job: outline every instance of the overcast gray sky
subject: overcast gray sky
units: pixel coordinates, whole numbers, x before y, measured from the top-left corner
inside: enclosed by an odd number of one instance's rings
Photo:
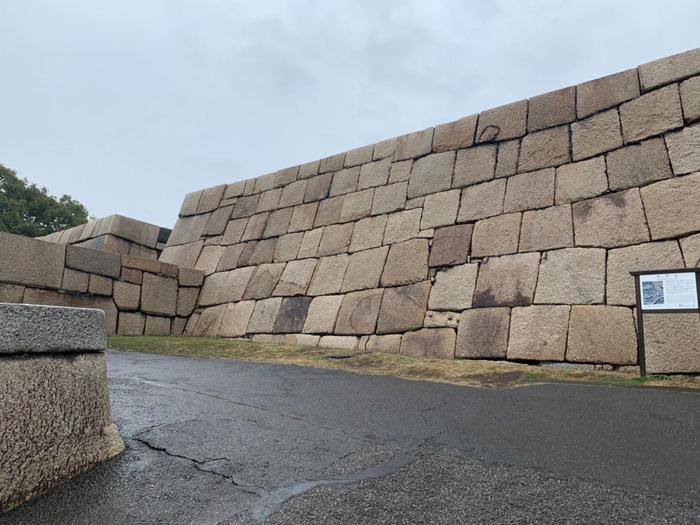
[[[460,117],[498,105],[608,74],[700,45],[700,3],[696,1],[519,1],[357,0],[353,1],[73,0],[0,0],[0,162],[58,195],[68,193],[83,202],[96,217],[117,213],[171,227],[186,191],[241,180]]]

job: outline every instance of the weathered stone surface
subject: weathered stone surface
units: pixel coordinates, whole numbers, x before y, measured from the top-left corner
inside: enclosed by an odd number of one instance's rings
[[[288,230],[290,233],[312,229],[318,206],[318,202],[310,202],[310,203],[299,205],[294,207]]]
[[[283,188],[279,203],[279,208],[285,207],[299,205],[303,202],[306,191],[307,180],[298,180],[288,185]]]
[[[293,211],[293,208],[285,208],[272,211],[268,217],[263,235],[264,238],[266,238],[283,235],[287,232]]]
[[[670,315],[657,314],[644,315],[644,330],[646,365],[647,373],[698,373],[700,369],[700,318],[697,313],[677,313]]]
[[[283,299],[280,297],[257,301],[247,327],[247,333],[272,333]]]
[[[669,130],[683,126],[683,118],[679,93],[677,85],[671,85],[643,95],[620,106],[620,118],[622,126],[622,131],[625,143],[635,142]]]
[[[307,346],[314,347],[318,345],[321,336],[316,335],[306,334],[288,334],[284,336],[284,344],[290,345]]]
[[[608,187],[608,181],[606,175],[606,164],[604,156],[600,156],[594,158],[561,166],[556,169],[556,182],[555,201],[557,204],[573,202],[597,196],[607,191]]]
[[[641,193],[652,239],[663,239],[700,231],[700,173],[654,183],[641,189]]]
[[[506,186],[506,179],[498,179],[496,180],[487,182],[465,188],[462,192],[460,207],[457,220],[460,222],[472,221],[500,214],[503,212],[503,203]]]
[[[400,242],[415,238],[420,230],[420,225],[422,209],[413,209],[395,213],[388,216],[387,222],[384,235],[384,244],[388,244]]]
[[[163,262],[172,263],[181,266],[193,268],[194,267],[203,247],[203,241],[198,241],[178,246],[166,247],[161,254],[160,261]]]
[[[24,286],[8,284],[4,283],[0,283],[0,303],[22,303],[25,288]]]
[[[304,234],[301,232],[281,236],[277,240],[274,253],[274,262],[284,262],[296,259],[303,239]]]
[[[405,161],[393,162],[391,165],[389,179],[389,184],[404,181],[408,181],[410,177],[410,173],[413,165],[413,160],[403,160]]]
[[[396,139],[396,148],[394,154],[394,160],[403,160],[418,157],[426,154],[430,152],[432,148],[432,141],[434,128],[428,128],[421,131],[411,133],[401,136]]]
[[[384,159],[383,160],[372,162],[361,166],[358,184],[358,190],[362,190],[368,188],[385,185],[388,181],[391,164],[391,159]]]
[[[356,191],[358,183],[360,168],[358,167],[349,168],[343,169],[334,173],[329,195],[334,196],[340,195]]]
[[[340,218],[340,222],[355,221],[370,215],[373,203],[374,189],[368,189],[352,193],[346,195],[341,209]]]
[[[424,357],[442,359],[453,359],[455,352],[455,341],[456,337],[455,330],[451,328],[426,328],[420,330],[406,333],[402,336],[400,353],[404,355],[415,357]]]
[[[567,163],[571,161],[570,152],[570,145],[569,130],[568,126],[560,126],[526,135],[522,140],[518,165],[518,170],[522,172],[540,169],[553,166],[558,166]]]
[[[415,239],[391,245],[381,280],[382,286],[391,286],[402,285],[420,281],[427,278],[429,245],[427,239]]]
[[[231,219],[244,218],[253,215],[256,211],[260,195],[247,195],[238,198],[235,205],[232,214]]]
[[[177,294],[178,285],[176,279],[169,278],[155,275],[148,273],[144,273],[143,280],[141,298],[141,310],[146,313],[174,316],[176,312]]]
[[[473,226],[472,224],[460,224],[458,225],[441,228],[436,230],[433,238],[429,261],[429,266],[433,267],[438,266],[448,266],[465,263],[470,249]]]
[[[639,77],[644,91],[700,73],[700,48],[698,48],[650,62],[639,66]]]
[[[199,293],[199,288],[193,288],[181,287],[178,289],[177,310],[177,315],[184,317],[190,316],[195,307]]]
[[[575,100],[575,87],[571,86],[530,98],[529,103],[527,122],[528,131],[534,131],[571,122],[576,119]]]
[[[510,308],[480,308],[479,309],[465,310],[462,314],[460,319],[456,343],[456,357],[477,359],[506,358],[510,321]]]
[[[249,218],[241,239],[242,241],[253,240],[262,238],[266,227],[268,218],[270,214],[268,213],[262,213],[260,214],[254,215]]]
[[[321,173],[340,170],[343,167],[345,158],[345,153],[340,153],[320,160],[319,171]]]
[[[286,186],[297,180],[299,168],[298,166],[294,166],[286,168],[277,171],[274,175],[274,187],[280,187]]]
[[[55,288],[60,288],[63,276],[66,246],[37,240],[6,233],[0,231],[0,277],[0,281],[37,286]]]
[[[579,84],[577,88],[577,113],[579,118],[583,118],[631,99],[638,97],[640,93],[637,69],[630,69],[625,71]]]
[[[355,336],[347,336],[325,335],[320,338],[318,345],[319,347],[343,349],[346,350],[353,350],[358,347],[359,338]]]
[[[117,333],[120,335],[131,336],[139,336],[144,335],[144,332],[146,316],[140,313],[119,312]]]
[[[271,296],[285,268],[285,263],[274,263],[272,264],[262,264],[256,267],[255,272],[248,283],[243,299],[263,299]]]
[[[638,144],[630,145],[607,154],[607,167],[610,190],[616,190],[645,185],[651,182],[672,177],[669,159],[663,139],[659,138],[654,138]]]
[[[431,194],[426,196],[424,203],[420,224],[420,229],[427,229],[454,224],[455,223],[460,201],[460,190],[451,190],[449,191]]]
[[[683,268],[683,260],[677,241],[649,243],[612,250],[608,251],[607,270],[607,303],[614,305],[636,305],[634,278],[629,272],[634,271]]]
[[[576,161],[618,148],[623,144],[620,122],[617,109],[612,109],[604,112],[599,113],[580,121],[571,124],[572,146],[573,160]]]
[[[508,359],[519,360],[550,361],[563,361],[565,356],[570,306],[529,306],[513,308],[511,316],[510,331],[507,353]]]
[[[88,290],[89,293],[95,295],[108,296],[112,296],[112,279],[102,276],[94,274],[90,274]]]
[[[527,209],[542,208],[553,205],[554,201],[555,170],[551,168],[516,175],[508,178],[504,204],[504,212],[522,211]]]
[[[391,335],[370,335],[365,348],[367,352],[378,353],[399,353],[400,349],[401,339],[401,334],[393,334]]]
[[[436,152],[441,152],[469,147],[473,144],[478,115],[471,115],[452,122],[439,125],[435,127],[432,149]]]
[[[368,163],[372,160],[374,145],[370,144],[362,147],[356,148],[347,152],[345,156],[344,165],[346,167],[351,167]]]
[[[223,198],[226,199],[242,196],[244,192],[245,186],[245,181],[237,181],[239,182],[232,183],[228,185],[224,193]]]
[[[391,157],[393,156],[395,152],[397,139],[395,138],[391,138],[379,142],[374,144],[373,160],[376,160]]]
[[[66,268],[64,271],[61,289],[69,291],[80,292],[84,293],[88,291],[89,277],[88,273],[83,272]],[[1,302],[14,302],[12,301],[0,301]],[[21,302],[21,296],[19,301],[13,301],[16,302]]]
[[[323,200],[319,205],[314,225],[316,227],[334,224],[338,223],[340,220],[340,215],[345,197],[345,195],[339,196]]]
[[[700,119],[700,76],[696,76],[680,84],[680,92],[684,117],[686,123],[695,121]]]
[[[273,238],[271,239],[264,239],[257,242],[248,262],[251,265],[257,265],[266,263],[270,263],[273,261],[277,243],[277,238]],[[239,261],[241,258],[239,255]]]
[[[104,313],[106,335],[112,335],[116,333],[118,312],[111,297],[76,295],[61,293],[51,290],[46,290],[26,287],[24,295],[23,302],[29,304],[59,306],[65,306],[77,308],[89,308],[102,310]]]
[[[606,253],[604,249],[592,248],[569,248],[549,252],[541,259],[539,274],[535,296],[535,302],[541,304],[589,304],[604,303],[605,295],[605,275]]]
[[[380,307],[384,290],[380,289],[373,289],[354,292],[346,294],[343,299],[338,315],[335,327],[335,333],[341,335],[353,335],[370,334],[374,333]]]
[[[455,161],[455,152],[444,152],[431,154],[414,161],[409,179],[407,193],[407,197],[411,198],[450,189]]]
[[[304,201],[306,203],[323,199],[328,197],[333,176],[331,173],[327,173],[312,178],[308,180]]]
[[[407,182],[399,182],[376,188],[375,190],[371,213],[374,215],[388,213],[403,209],[406,202],[406,195],[408,184]]]
[[[211,245],[209,246],[204,246],[195,266],[195,269],[202,271],[206,275],[214,273],[218,267],[221,259],[225,251],[225,247]]]
[[[298,254],[298,258],[315,257],[317,254],[318,248],[323,232],[323,227],[305,232]]]
[[[193,192],[187,193],[182,203],[179,213],[180,217],[188,216],[196,214],[197,210],[197,206],[203,190]]]
[[[139,306],[141,291],[141,287],[138,285],[120,281],[114,281],[113,298],[116,305],[120,310],[137,310]],[[198,292],[198,288],[193,288],[196,292]]]
[[[223,252],[217,268],[219,272],[236,268],[239,264],[240,257],[247,244],[237,244],[230,246],[226,246]]]
[[[700,171],[700,124],[696,124],[674,133],[671,133],[666,136],[666,142],[674,174],[679,175]]]
[[[303,330],[304,333],[333,333],[339,310],[344,297],[341,294],[336,296],[327,296],[315,297],[310,304]]]
[[[376,333],[380,334],[391,333],[397,333],[422,327],[427,307],[431,285],[428,280],[420,283],[394,288],[385,289],[378,320]]]
[[[554,206],[540,210],[528,211],[523,214],[522,225],[520,233],[519,252],[542,251],[573,246],[573,227],[571,205],[564,205]]]
[[[607,363],[620,365],[637,364],[637,343],[634,319],[631,308],[612,306],[581,306],[573,305],[571,312],[566,357],[567,361],[578,362]]]
[[[204,235],[218,235],[223,234],[232,212],[234,206],[226,206],[217,209],[212,212],[204,229]]]
[[[455,163],[452,187],[462,187],[493,179],[495,171],[497,152],[497,146],[490,144],[459,150],[457,153]]]
[[[69,245],[66,248],[65,262],[67,267],[95,274],[103,275],[108,277],[119,278],[121,270],[121,258],[119,254],[105,252]]]
[[[299,166],[298,179],[306,179],[313,176],[319,174],[320,160],[316,160],[301,165]]]
[[[503,306],[522,306],[531,304],[534,296],[537,279],[540,258],[539,253],[528,253],[490,258],[480,265],[475,295],[473,301],[473,306],[478,307]]]
[[[287,264],[274,290],[274,295],[279,296],[301,295],[305,294],[316,266],[316,259],[306,259],[304,260],[292,261]]]
[[[144,331],[144,335],[149,336],[166,336],[170,335],[171,321],[169,317],[149,316],[146,319]]]
[[[382,246],[377,248],[354,253],[349,258],[347,269],[341,290],[343,293],[351,291],[377,287],[381,277],[389,248],[388,246]]]
[[[309,297],[288,297],[282,300],[273,329],[273,333],[294,333],[301,332],[304,324],[309,306],[313,298]]]
[[[384,233],[387,221],[387,215],[381,215],[379,216],[366,218],[355,223],[349,248],[350,253],[376,247],[381,246],[383,241]]]
[[[520,140],[518,139],[508,141],[499,143],[498,148],[497,161],[495,171],[495,177],[504,177],[516,174],[520,147]]]
[[[184,335],[186,324],[189,318],[180,317],[172,318],[171,327],[171,335],[176,336],[180,336]]]
[[[349,258],[347,254],[342,254],[334,256],[320,258],[308,289],[307,294],[312,296],[338,293],[340,291],[347,266]]]
[[[194,268],[180,267],[178,274],[178,281],[181,286],[201,286],[203,282],[205,276],[203,272],[193,269]]]
[[[318,249],[318,256],[324,256],[347,252],[352,237],[353,225],[351,222],[346,224],[337,224],[324,227],[323,234]]]
[[[646,225],[645,214],[640,197],[639,190],[635,188],[606,195],[588,200],[577,202],[572,205],[575,236],[575,242],[577,246],[591,246],[614,247],[649,241],[649,232]]]
[[[700,234],[697,234],[681,239],[680,243],[686,267],[691,268],[700,267]]]
[[[510,213],[478,221],[475,225],[473,231],[471,253],[473,257],[478,257],[516,253],[518,250],[518,245],[522,213]]]
[[[457,328],[459,324],[460,312],[450,311],[429,311],[426,312],[424,320],[424,328],[440,328],[444,327]]]
[[[197,206],[197,213],[201,214],[215,210],[219,205],[227,186],[225,185],[218,185],[218,186],[207,188],[203,190]]]
[[[431,291],[428,305],[431,310],[463,310],[471,307],[477,276],[478,268],[478,264],[463,264],[465,265],[454,266],[444,270],[437,272],[434,284]]]
[[[527,100],[522,100],[481,112],[479,119],[476,135],[476,142],[480,143],[505,140],[523,136],[526,132]]]
[[[178,219],[168,240],[167,246],[173,246],[198,241],[203,236],[206,225],[209,219],[209,214],[204,214],[187,217],[183,217]]]

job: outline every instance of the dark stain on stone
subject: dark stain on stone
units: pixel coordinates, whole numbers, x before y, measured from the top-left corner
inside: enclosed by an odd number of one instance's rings
[[[500,306],[492,292],[490,287],[480,291],[475,294],[473,302],[473,306],[478,307]]]
[[[493,141],[497,138],[500,132],[500,127],[495,125],[490,125],[485,127],[482,131],[479,136],[478,142],[480,143]]]
[[[613,193],[607,196],[607,200],[615,206],[619,208],[624,208],[626,205],[625,197],[622,192],[616,192],[618,193]]]
[[[290,297],[283,300],[273,328],[273,333],[299,333],[302,331],[312,297],[301,296],[299,297]]]

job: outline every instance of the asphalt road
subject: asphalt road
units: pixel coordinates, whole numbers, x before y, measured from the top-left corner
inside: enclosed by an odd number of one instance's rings
[[[109,351],[108,364],[114,418],[127,444],[127,452],[0,518],[7,523],[227,524],[372,523],[700,523],[700,394],[692,392],[565,384],[552,384],[506,389],[470,388],[291,366],[258,364],[212,359],[192,359]]]

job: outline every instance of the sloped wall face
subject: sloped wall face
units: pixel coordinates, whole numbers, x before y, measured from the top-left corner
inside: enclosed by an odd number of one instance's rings
[[[452,122],[246,181],[211,188],[187,195],[162,260],[203,269],[207,275],[187,333],[198,335],[243,336],[448,358],[482,358],[636,365],[633,270],[693,267],[700,264],[700,55],[696,50],[616,74],[496,108]],[[700,351],[684,367],[700,371]]]

